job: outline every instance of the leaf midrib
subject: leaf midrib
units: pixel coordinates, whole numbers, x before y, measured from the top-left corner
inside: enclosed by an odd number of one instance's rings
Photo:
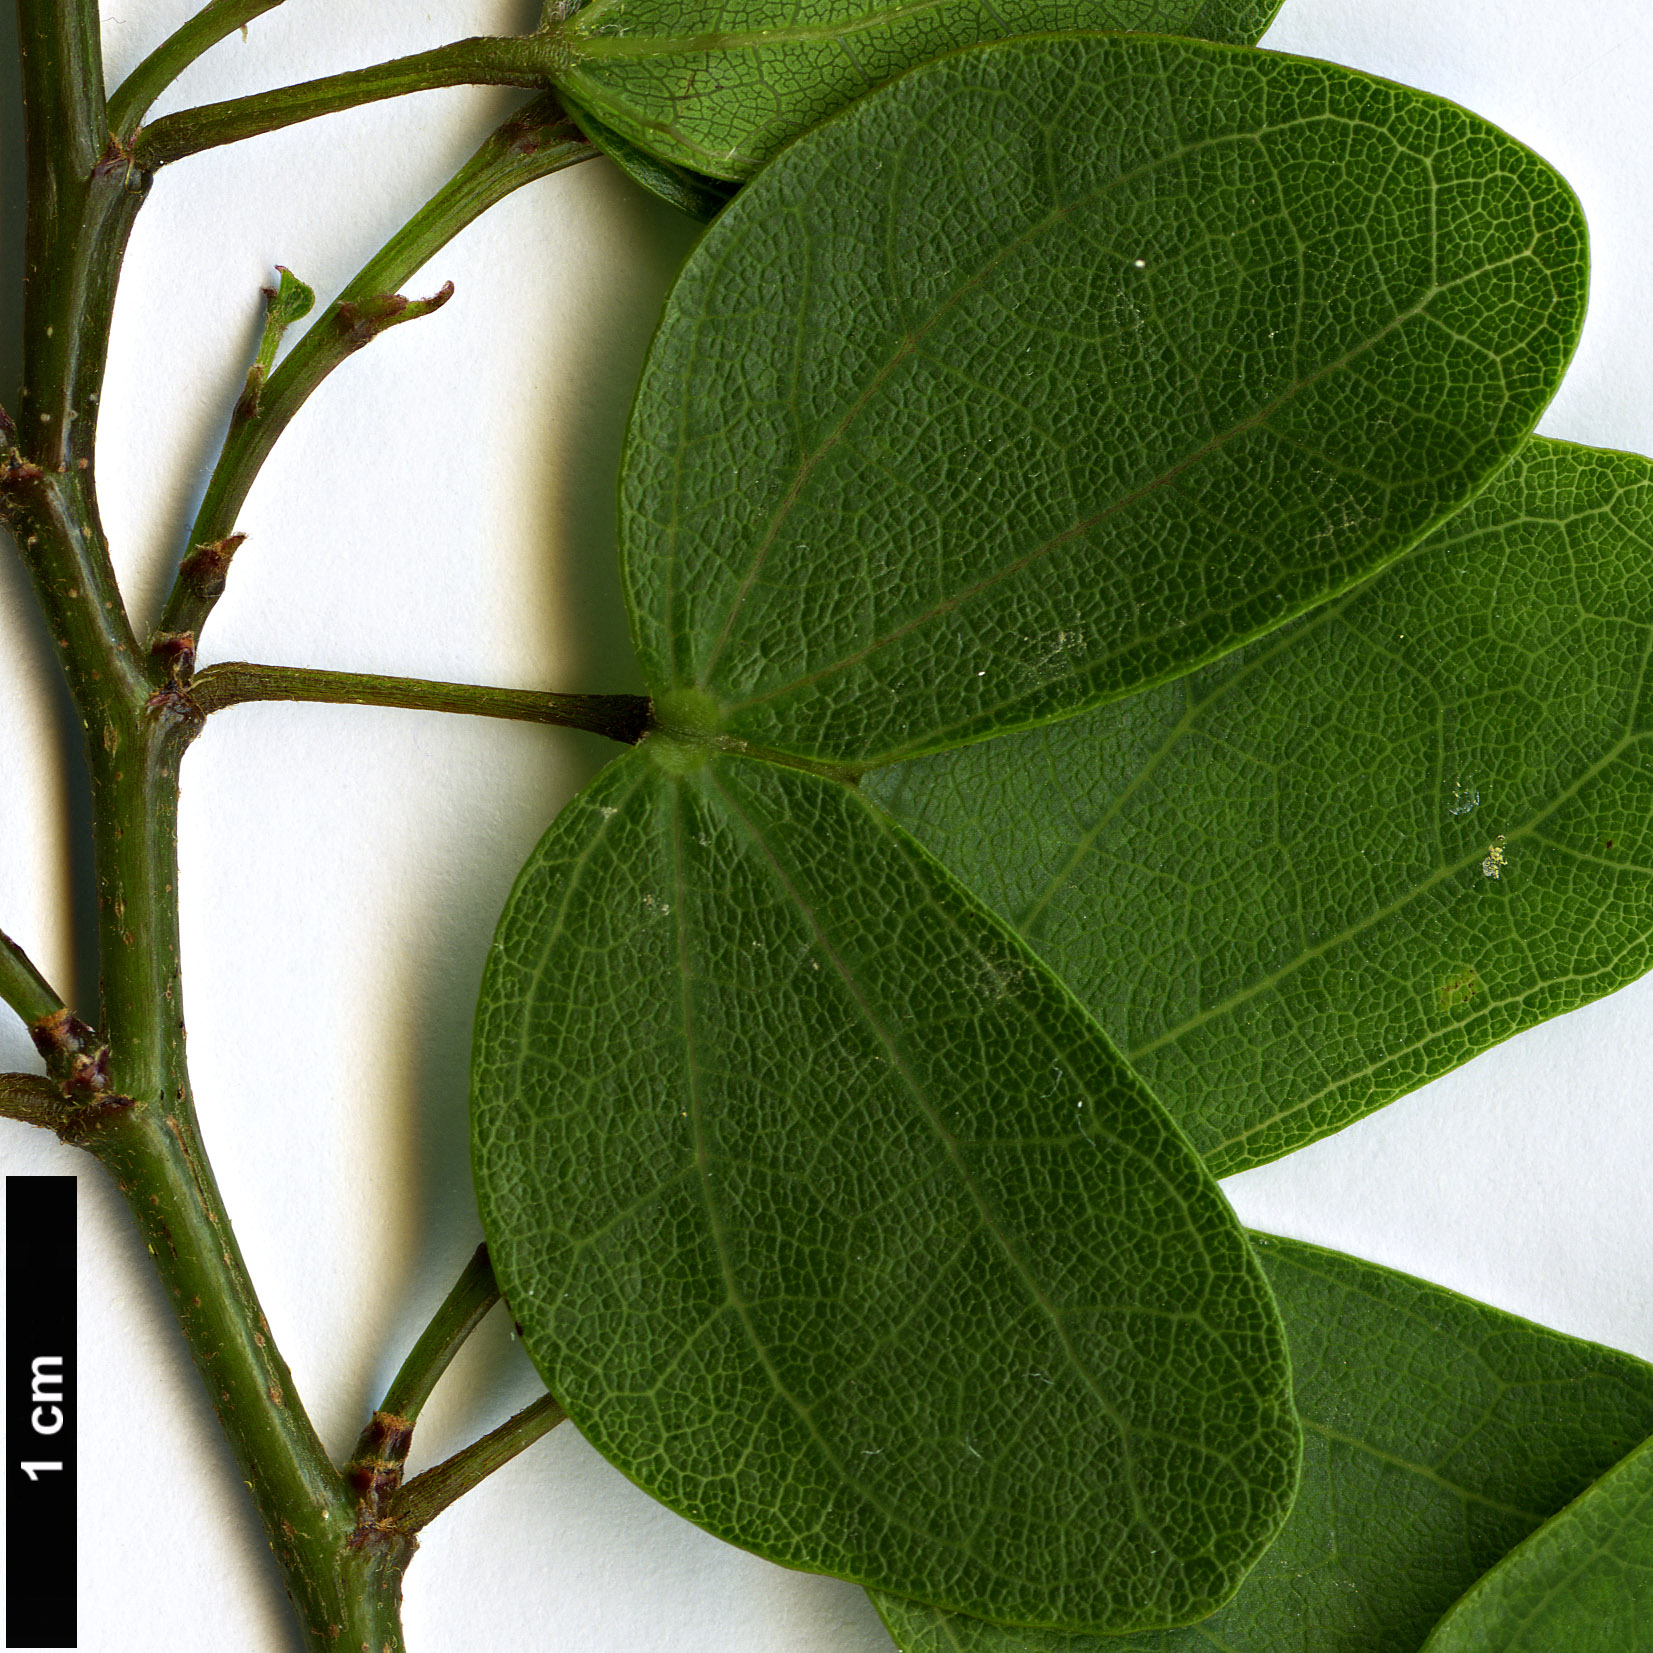
[[[1477,864],[1484,852],[1472,851],[1457,861],[1444,863],[1429,876],[1380,908],[1374,909],[1342,931],[1302,951],[1287,964],[1144,1043],[1125,1051],[1131,1062],[1153,1054],[1209,1022],[1226,1015],[1258,995],[1274,988],[1310,963],[1350,941]],[[1502,834],[1512,844],[1537,835],[1540,826],[1591,782],[1621,760],[1626,753],[1653,736],[1653,728],[1628,729],[1598,759],[1576,777],[1572,783],[1524,821]],[[1203,1151],[1207,1157],[1241,1144],[1256,1133],[1304,1111],[1340,1087],[1335,1085],[1250,1126],[1246,1130]],[[1653,627],[1648,626],[1637,689],[1631,697],[1633,707],[1640,705],[1653,638]],[[1427,1035],[1423,1042],[1440,1035]]]
[[[1329,605],[1305,625],[1287,631],[1241,665],[1202,698],[1190,688],[1187,705],[1172,728],[1139,767],[1126,786],[1111,798],[1092,824],[1081,833],[1068,857],[1035,899],[1013,921],[1015,929],[1032,941],[1037,921],[1051,901],[1064,889],[1076,870],[1091,855],[1101,835],[1174,752],[1197,721],[1235,686],[1303,637],[1313,634],[1339,617],[1367,590],[1364,584]]]
[[[986,589],[1018,573],[1040,557],[1079,536],[1148,495],[1177,481],[1186,471],[1266,421],[1298,395],[1328,375],[1346,369],[1396,329],[1423,314],[1432,300],[1472,277],[1434,284],[1425,298],[1339,360],[1323,365],[1263,409],[1212,439],[1205,446],[1120,501],[1075,525],[959,594],[942,602],[856,653],[770,691],[733,704],[730,713],[768,702],[852,667],[921,626],[957,608]],[[938,749],[938,743],[974,729],[1044,693],[1043,688],[1022,693],[932,730],[906,745],[858,761],[863,769],[881,768]],[[1147,638],[1138,638],[1095,656],[1082,675],[1087,677],[1173,632],[1195,629],[1232,611],[1212,607]],[[1347,595],[1351,584],[1356,588],[1421,547],[1463,502],[1458,503],[1421,527],[1380,566],[1364,568],[1340,589]],[[1211,662],[1208,655],[1132,685],[1126,693],[1142,692]],[[1518,255],[1477,268],[1474,277],[1531,255],[1530,246]],[[1282,622],[1276,621],[1237,640],[1240,647]],[[1082,706],[1037,721],[1060,721],[1090,708]],[[1010,731],[992,728],[986,738]],[[1275,432],[1277,440],[1287,444],[1292,440]],[[1322,454],[1324,464],[1336,463]]]
[[[1110,799],[1042,890],[1011,922],[1032,943],[1037,919],[1093,851],[1102,833],[1177,747],[1196,722],[1282,654],[1337,623],[1396,565],[1392,563],[1244,662],[1201,695],[1191,691],[1188,705],[1120,792]],[[1352,940],[1477,862],[1477,851],[1456,862],[1445,862],[1428,878],[1383,907],[1369,911],[1337,935],[1300,952],[1287,965],[1124,1053],[1134,1063],[1272,988],[1325,953]],[[1537,837],[1560,853],[1586,854],[1541,837],[1540,828],[1557,810],[1653,731],[1634,727],[1634,708],[1640,704],[1653,642],[1653,625],[1639,624],[1646,635],[1636,691],[1631,695],[1632,721],[1618,740],[1564,791],[1504,836],[1512,840]],[[1432,1042],[1445,1030],[1435,1030],[1375,1063],[1203,1150],[1207,1158],[1237,1146],[1335,1093],[1352,1079],[1368,1076],[1390,1061]],[[1497,529],[1478,529],[1441,550],[1465,551],[1508,527],[1501,523]],[[1521,521],[1568,527],[1582,518],[1523,517]],[[1395,560],[1401,562],[1430,549],[1425,540]],[[1634,869],[1616,861],[1610,864],[1615,873]],[[1480,1012],[1514,1001],[1490,1001]],[[1587,515],[1611,511],[1605,504]],[[1361,634],[1362,646],[1372,646],[1372,640]]]
[[[875,653],[1024,570],[1043,557],[1168,485],[1233,441],[1259,427],[1327,377],[1343,371],[1399,329],[1423,315],[1444,292],[1533,252],[1530,244],[1520,252],[1445,283],[1435,277],[1414,302],[1346,352],[1301,377],[1266,404],[1130,492],[853,653],[774,688],[726,707],[727,716],[790,694],[860,664]],[[1005,244],[982,267],[952,291],[919,328],[910,329],[830,432],[799,465],[757,548],[717,638],[697,676],[696,686],[705,690],[769,554],[812,475],[890,378],[952,310],[1009,258],[1073,214],[1120,189],[1202,151],[1232,145],[1259,143],[1263,136],[1340,117],[1317,114],[1184,145],[1049,212]],[[1153,640],[1137,638],[1095,658],[1086,669],[1089,675]],[[926,742],[1004,711],[1004,706],[976,714],[925,737]],[[1419,545],[1439,524],[1438,518],[1421,527],[1390,561]],[[910,746],[866,760],[868,768],[895,762],[910,754]],[[1431,196],[1438,190],[1429,157],[1420,157],[1431,173]],[[1005,705],[1010,707],[1029,697],[1024,693]],[[1438,252],[1439,232],[1434,230],[1432,243]]]
[[[827,936],[814,908],[806,901],[751,818],[712,773],[708,772],[708,782],[763,858],[770,874],[805,922],[818,947],[837,974],[861,1018],[888,1055],[889,1062],[930,1127],[977,1210],[984,1231],[995,1241],[1055,1334],[1071,1369],[1077,1374],[1117,1431],[1137,1524],[1145,1531],[1158,1534],[1144,1512],[1132,1441],[1133,1433],[1080,1357],[1058,1311],[998,1222],[996,1214],[962,1157],[957,1139],[948,1129],[908,1065],[905,1055],[868,1001],[852,971]],[[874,824],[882,830],[883,822],[869,811]]]
[[[588,61],[645,60],[655,57],[757,49],[818,41],[834,42],[840,38],[897,22],[906,18],[958,4],[960,0],[910,0],[856,17],[815,25],[788,25],[765,29],[711,31],[693,35],[599,34],[580,26],[596,15],[601,19],[612,7],[589,7],[576,14],[560,32],[577,66]]]
[[[734,1273],[721,1213],[711,1187],[711,1164],[700,1103],[687,927],[688,887],[683,868],[682,794],[680,784],[668,782],[671,812],[682,1023],[694,1150],[694,1172],[723,1280],[726,1309],[734,1313],[772,1389],[805,1428],[824,1459],[844,1483],[894,1527],[931,1543],[944,1542],[933,1532],[921,1528],[858,1477],[824,1437],[810,1407],[791,1391],[777,1368],[770,1350],[754,1325]],[[966,1549],[979,1564],[982,1559]]]
[[[1610,1501],[1609,1515],[1611,1530],[1603,1539],[1592,1541],[1581,1558],[1551,1585],[1537,1593],[1526,1611],[1505,1605],[1502,1616],[1523,1635],[1544,1617],[1552,1606],[1558,1604],[1564,1613],[1571,1599],[1571,1591],[1581,1576],[1593,1569],[1622,1540],[1625,1528],[1640,1515],[1645,1522],[1653,1512],[1653,1491],[1641,1493],[1629,1509]],[[1603,1499],[1611,1500],[1611,1492],[1601,1493],[1601,1483],[1640,1449],[1633,1448],[1631,1452],[1570,1504],[1550,1518],[1546,1526],[1569,1517],[1580,1520],[1574,1509],[1600,1492]],[[1513,1552],[1508,1555],[1461,1601],[1468,1601],[1480,1594],[1481,1586],[1486,1580],[1504,1572],[1506,1564],[1513,1564]],[[1631,1564],[1646,1569],[1646,1562],[1639,1557]],[[1543,1533],[1530,1535],[1535,1543],[1542,1543]],[[1495,1581],[1501,1586],[1512,1573]]]
[[[920,327],[907,330],[898,346],[824,439],[798,465],[794,476],[753,555],[753,563],[738,589],[727,618],[697,678],[697,686],[704,690],[753,584],[790,511],[818,465],[838,443],[894,371],[905,362],[946,315],[1006,260],[1072,213],[1107,194],[1188,156],[1229,142],[1256,141],[1256,132],[1204,140],[1161,156],[1060,207],[1055,208],[1008,241],[972,276],[955,288]],[[1280,131],[1303,121],[1282,123]]]
[[[1531,1522],[1535,1528],[1547,1519],[1544,1514],[1505,1503],[1460,1485],[1431,1468],[1399,1454],[1387,1452],[1364,1440],[1303,1416],[1301,1422],[1303,1429],[1381,1462],[1416,1476],[1440,1488],[1466,1504],[1473,1504]]]
[[[849,968],[830,941],[813,908],[804,899],[753,821],[709,771],[708,780],[764,859],[778,885],[803,917],[818,945],[839,976],[863,1020],[886,1051],[891,1064],[936,1135],[980,1213],[983,1231],[994,1240],[1055,1332],[1068,1363],[1120,1433],[1133,1503],[1141,1529],[1165,1541],[1157,1526],[1143,1514],[1130,1444],[1133,1434],[1168,1441],[1203,1455],[1237,1473],[1230,1457],[1205,1442],[1162,1429],[1125,1424],[1072,1343],[1062,1317],[1040,1285],[1033,1270],[1000,1227],[990,1203],[962,1159],[958,1144],[909,1068],[895,1038],[886,1030]],[[885,837],[905,836],[879,810],[863,804],[871,825]],[[1032,1024],[1049,1054],[1061,1056],[1035,1019]],[[1168,1317],[1193,1320],[1212,1330],[1202,1312]],[[1185,1210],[1187,1205],[1180,1190],[1166,1182],[1167,1192]],[[950,926],[953,919],[931,898],[926,903]],[[1108,1139],[1121,1153],[1136,1153],[1111,1135]],[[1073,1000],[1074,1012],[1088,1020],[1088,1014]],[[1152,1318],[1168,1318],[1157,1311],[1142,1310]],[[911,860],[907,844],[896,845]],[[1087,1135],[1086,1140],[1099,1147],[1096,1137]]]

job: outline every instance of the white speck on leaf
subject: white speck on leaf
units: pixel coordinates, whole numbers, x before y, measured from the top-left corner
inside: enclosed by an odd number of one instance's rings
[[[1019,966],[1008,960],[994,960],[980,956],[977,990],[985,999],[1000,1001],[1014,997],[1022,991],[1025,973]]]

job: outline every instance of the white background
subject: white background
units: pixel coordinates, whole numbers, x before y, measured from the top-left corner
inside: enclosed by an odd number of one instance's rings
[[[340,1454],[479,1237],[465,1157],[465,1074],[471,1004],[489,934],[514,872],[555,811],[599,761],[597,744],[549,730],[395,711],[262,705],[217,716],[186,762],[182,826],[184,951],[191,1050],[206,1139],[269,1317],[324,1441]],[[203,660],[238,658],[574,690],[634,687],[613,567],[613,479],[627,400],[661,297],[694,229],[597,162],[526,189],[441,253],[408,290],[458,286],[444,312],[391,333],[337,372],[283,438],[240,518],[249,537],[205,640]],[[1555,1326],[1653,1357],[1653,979],[1522,1037],[1335,1138],[1226,1185],[1243,1219],[1407,1269]],[[510,108],[514,95],[456,90],[338,116],[166,168],[137,227],[120,300],[98,444],[104,509],[123,586],[143,623],[155,615],[260,325],[259,286],[284,262],[329,298]],[[780,1570],[725,1547],[650,1503],[563,1427],[431,1527],[407,1581],[411,1653],[888,1653],[889,1641],[856,1588]],[[126,1213],[96,1169],[40,1132],[0,1124],[0,1170],[81,1173],[82,1647],[102,1653],[294,1653],[275,1571]],[[1576,440],[1653,453],[1652,6],[1637,0],[1289,0],[1267,44],[1355,65],[1459,99],[1555,161],[1582,196],[1594,233],[1595,289],[1583,349],[1543,429]],[[73,868],[66,714],[9,551],[0,556],[0,920],[61,984],[78,979],[64,892]],[[161,110],[360,65],[466,34],[530,27],[530,0],[292,0],[199,63]],[[537,1382],[498,1314],[457,1363],[420,1424],[415,1469],[444,1455],[534,1397]],[[193,8],[194,0],[109,0],[104,27],[113,83]],[[15,127],[0,132],[0,316],[15,324],[19,179]],[[0,1011],[0,1069],[38,1066],[15,1020]]]

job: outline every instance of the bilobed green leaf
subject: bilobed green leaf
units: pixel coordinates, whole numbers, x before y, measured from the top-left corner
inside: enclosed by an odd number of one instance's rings
[[[718,178],[744,180],[786,143],[868,92],[913,67],[958,48],[1019,35],[1070,29],[1180,33],[1200,8],[1200,0],[775,0],[594,0],[552,27],[569,54],[556,85],[567,102],[654,154]]]
[[[1367,586],[1206,671],[1083,717],[867,776],[865,785],[982,898],[1014,923],[1090,1008],[1221,1176],[1263,1162],[1336,1130],[1529,1025],[1615,990],[1653,966],[1653,711],[1645,669],[1653,638],[1653,465],[1642,459],[1536,439],[1493,485],[1422,548]]]
[[[898,828],[842,783],[737,757],[694,758],[657,735],[607,770],[561,814],[524,870],[503,916],[481,993],[474,1059],[473,1152],[483,1221],[504,1294],[547,1385],[601,1452],[654,1496],[720,1535],[768,1557],[1010,1621],[1119,1628],[1200,1618],[1228,1596],[1286,1516],[1298,1443],[1278,1317],[1246,1239],[1198,1158],[1096,1028],[1034,958]]]
[[[1653,1646],[1653,1444],[1652,1440],[1636,1450],[1481,1579],[1442,1621],[1425,1645],[1423,1653],[1641,1653]]]
[[[1566,185],[1534,154],[1454,105],[1332,66],[1260,52],[1125,34],[1030,39],[959,53],[906,75],[792,145],[744,189],[702,240],[670,298],[635,405],[623,477],[622,546],[629,600],[645,673],[670,717],[690,701],[698,724],[751,744],[859,767],[1074,713],[1217,656],[1376,571],[1462,505],[1522,442],[1562,372],[1579,325],[1586,275],[1582,217]]]
[[[1195,37],[1237,45],[1257,45],[1280,10],[1283,0],[1208,0],[1183,32]]]
[[[1287,1527],[1226,1609],[1189,1629],[1121,1638],[1015,1631],[874,1596],[904,1653],[1416,1653],[1444,1606],[1653,1427],[1653,1368],[1627,1355],[1555,1333],[1408,1276],[1298,1242],[1255,1237],[1287,1327],[1306,1446],[1301,1487]],[[1428,1653],[1539,1653],[1491,1634]],[[1597,1643],[1543,1642],[1544,1653],[1596,1653]]]

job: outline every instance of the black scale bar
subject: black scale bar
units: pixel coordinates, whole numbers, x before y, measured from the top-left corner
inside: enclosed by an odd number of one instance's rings
[[[76,1179],[72,1176],[6,1176],[7,1243],[5,1385],[7,1540],[6,1648],[73,1649],[77,1644],[76,1405]]]

